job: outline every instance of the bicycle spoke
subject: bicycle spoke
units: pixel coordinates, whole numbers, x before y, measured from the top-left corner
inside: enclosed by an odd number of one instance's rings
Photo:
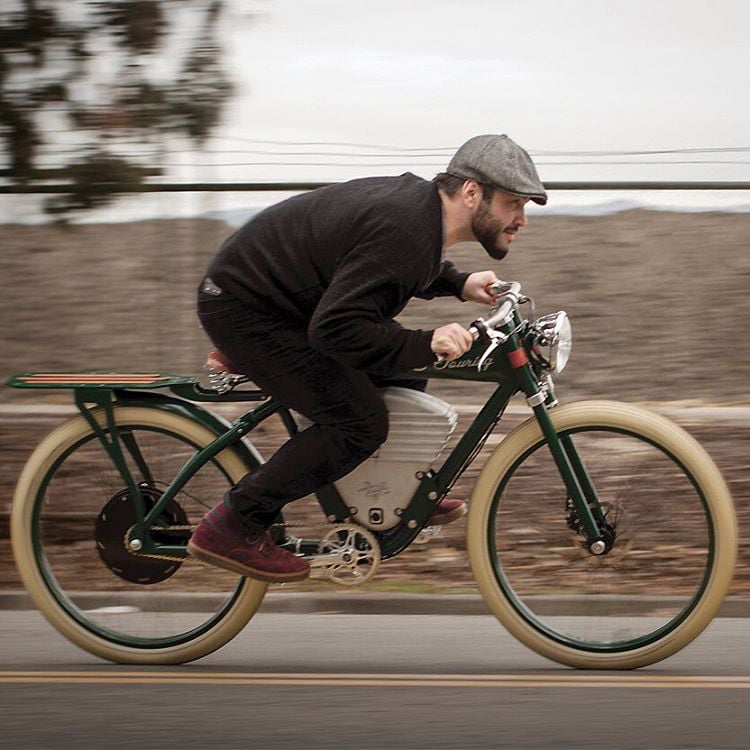
[[[191,560],[172,560],[128,553],[121,546],[133,513],[128,495],[118,496],[124,489],[119,473],[111,469],[111,461],[96,437],[91,436],[71,449],[47,479],[43,494],[37,502],[37,529],[44,573],[51,588],[59,593],[71,613],[107,638],[128,643],[147,641],[176,642],[207,625],[235,595],[242,579],[228,572],[199,565]],[[150,486],[143,496],[153,503],[196,449],[182,438],[164,431],[133,426],[123,431],[127,459]],[[230,482],[217,465],[208,463],[196,474],[157,520],[157,527],[184,529],[196,524],[208,506],[214,505]],[[170,536],[170,543],[177,543],[190,535],[184,532]]]
[[[619,649],[647,642],[681,619],[702,591],[711,564],[712,534],[701,496],[689,476],[671,457],[637,435],[611,430],[577,431],[574,439],[594,484],[613,538],[610,548],[600,556],[591,553],[574,512],[563,501],[567,494],[547,449],[542,443],[516,464],[495,501],[494,538],[498,580],[531,624],[554,638],[592,649]]]

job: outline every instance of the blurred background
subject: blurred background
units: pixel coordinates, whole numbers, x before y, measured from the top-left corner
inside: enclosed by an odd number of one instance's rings
[[[566,384],[577,398],[594,394],[640,399],[734,402],[746,398],[745,376],[750,357],[742,342],[748,307],[747,217],[750,210],[748,69],[743,60],[750,10],[742,1],[535,2],[521,8],[509,2],[365,2],[264,0],[131,0],[7,0],[0,11],[0,213],[2,237],[2,376],[31,369],[128,368],[196,370],[205,346],[192,314],[194,287],[221,240],[255,212],[303,187],[371,175],[412,171],[428,179],[443,168],[458,145],[481,132],[506,132],[533,154],[543,180],[554,189],[548,207],[530,207],[531,221],[506,262],[493,265],[500,276],[519,278],[543,310],[565,306],[575,320],[576,348]],[[415,308],[415,324],[432,328],[446,319],[471,319],[473,311],[454,302]],[[472,247],[451,254],[469,270],[493,264]],[[591,190],[612,182],[636,187],[659,182],[660,190]],[[682,189],[687,185],[746,189]],[[716,340],[728,342],[717,360]],[[4,388],[1,399],[23,397]]]
[[[451,249],[447,255],[467,271],[493,267],[500,277],[520,280],[542,313],[565,308],[573,319],[574,345],[571,363],[558,382],[561,400],[606,397],[694,410],[678,417],[704,441],[729,479],[741,515],[743,539],[748,539],[748,348],[745,343],[750,309],[750,140],[749,74],[746,59],[750,6],[740,0],[632,0],[513,3],[502,0],[451,1],[237,0],[4,0],[0,14],[0,278],[0,377],[26,371],[117,370],[198,373],[208,346],[194,316],[194,290],[219,242],[256,211],[301,189],[356,177],[412,171],[428,179],[443,169],[458,145],[479,132],[506,132],[530,152],[551,192],[548,207],[531,207],[529,227],[515,240],[509,259],[496,264],[470,243]],[[2,389],[0,498],[6,513],[16,477],[30,449],[57,418],[36,416],[33,428],[16,408],[61,407],[70,401],[63,393]],[[430,329],[453,320],[468,323],[479,311],[454,300],[410,305],[403,324]],[[446,383],[431,389],[471,413],[485,390]],[[445,542],[463,584],[460,530]],[[750,577],[746,555],[739,570]],[[436,581],[444,568],[431,564]]]

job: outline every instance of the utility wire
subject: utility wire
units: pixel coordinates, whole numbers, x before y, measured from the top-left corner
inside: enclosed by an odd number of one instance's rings
[[[405,161],[368,163],[328,161],[296,161],[281,162],[277,161],[249,161],[245,162],[161,162],[151,165],[157,167],[231,167],[254,166],[286,166],[305,167],[309,166],[354,167],[406,167],[410,165]],[[702,165],[707,166],[730,165],[745,165],[750,164],[750,160],[724,160],[634,161],[628,162],[601,160],[596,162],[574,161],[535,161],[536,166],[595,166],[605,165],[626,166],[657,165]],[[425,167],[444,167],[446,162],[432,162],[419,165]]]
[[[328,146],[337,147],[374,149],[380,151],[417,152],[438,152],[452,154],[457,150],[458,146],[433,147],[409,147],[379,144],[371,144],[348,142],[298,141],[289,141],[257,139],[234,136],[214,136],[211,140],[225,140],[279,146],[312,147]],[[649,155],[691,153],[714,153],[744,151],[750,151],[750,146],[730,147],[685,148],[671,149],[645,150],[556,150],[530,149],[528,153],[546,156],[605,156],[628,155]]]

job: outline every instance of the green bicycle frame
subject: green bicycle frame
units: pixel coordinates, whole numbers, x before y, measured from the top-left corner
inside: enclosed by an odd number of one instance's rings
[[[116,467],[133,502],[137,520],[128,536],[128,543],[136,542],[141,553],[182,556],[186,554],[184,545],[157,543],[149,533],[166,507],[200,468],[228,447],[237,452],[251,470],[261,459],[241,440],[270,416],[279,415],[288,433],[292,436],[298,428],[289,410],[256,390],[237,390],[223,394],[202,388],[194,377],[164,376],[162,385],[174,394],[103,383],[52,386],[74,388],[76,405]],[[601,539],[604,516],[592,482],[570,435],[557,435],[547,410],[555,403],[553,395],[545,389],[522,341],[525,324],[516,307],[505,323],[497,328],[505,339],[478,369],[487,344],[479,339],[464,356],[452,362],[437,363],[405,374],[409,378],[439,379],[443,378],[497,383],[496,388],[440,467],[420,474],[418,487],[395,528],[375,534],[379,541],[383,558],[393,557],[408,546],[424,527],[435,505],[450,489],[473,460],[503,414],[513,395],[522,391],[533,410],[581,524],[589,545]],[[149,407],[179,413],[206,427],[217,437],[189,458],[160,497],[148,508],[126,458],[127,452],[146,485],[153,479],[133,435],[117,426],[114,411],[115,405]],[[333,485],[328,485],[315,493],[322,510],[330,523],[343,523],[351,516],[349,509]],[[258,403],[230,424],[195,403],[235,403],[244,401]],[[290,539],[283,543],[305,554],[315,554],[318,541]],[[93,412],[91,406],[102,410],[106,427],[102,427]],[[24,387],[21,376],[16,376],[9,384]]]

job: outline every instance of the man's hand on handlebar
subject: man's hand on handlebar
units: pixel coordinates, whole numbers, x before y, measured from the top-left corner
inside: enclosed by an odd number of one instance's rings
[[[430,347],[441,361],[452,361],[460,357],[470,349],[475,339],[479,335],[477,330],[473,328],[468,330],[458,323],[452,323],[434,330]],[[502,284],[493,271],[483,271],[469,274],[462,289],[462,296],[465,300],[490,305],[494,305],[498,296],[498,290],[492,290],[493,285]],[[508,311],[503,311],[502,318],[506,317]],[[519,292],[521,285],[515,285]]]
[[[471,348],[474,340],[472,334],[465,328],[457,323],[451,323],[435,330],[432,335],[431,346],[432,351],[442,360],[452,361],[463,355],[467,351]]]
[[[491,291],[491,286],[498,281],[496,274],[492,271],[473,272],[468,276],[462,289],[461,296],[467,301],[490,305],[494,303],[494,295]]]

